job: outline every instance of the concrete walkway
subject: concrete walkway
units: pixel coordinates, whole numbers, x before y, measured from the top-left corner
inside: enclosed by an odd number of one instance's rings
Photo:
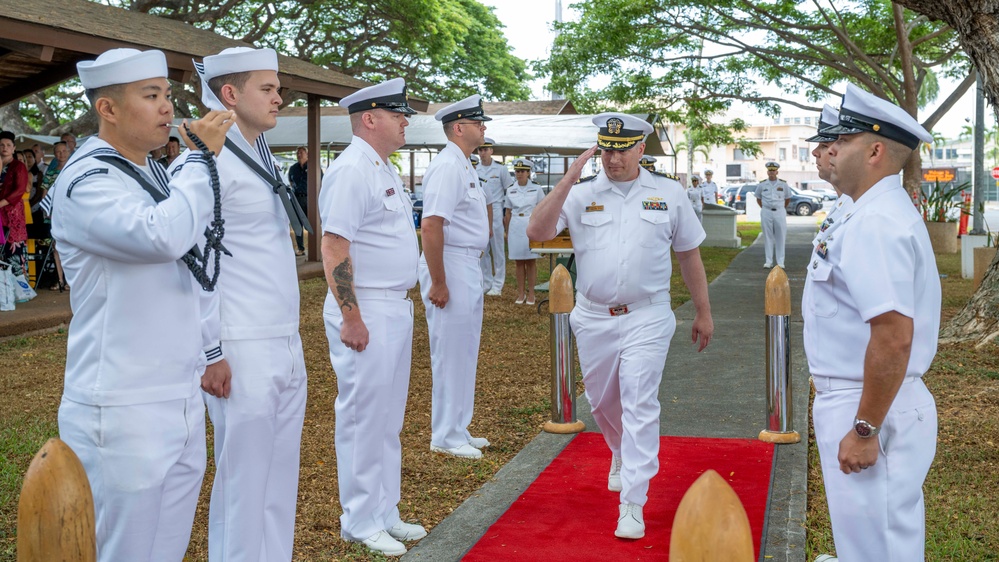
[[[715,332],[711,345],[699,355],[689,341],[694,309],[690,302],[676,310],[677,326],[660,389],[661,435],[742,438],[756,438],[765,425],[764,312],[763,305],[764,283],[769,271],[763,268],[764,250],[761,238],[735,258],[726,271],[713,281],[709,288]],[[775,467],[761,560],[780,562],[804,562],[807,459],[808,374],[802,344],[800,302],[807,262],[817,221],[814,217],[789,217],[786,262],[792,293],[791,329],[794,427],[803,437],[800,444],[778,446],[774,457]],[[541,433],[489,482],[432,530],[429,536],[409,551],[401,560],[440,561],[459,560],[573,438]],[[577,402],[577,414],[591,432],[597,430],[584,395]]]

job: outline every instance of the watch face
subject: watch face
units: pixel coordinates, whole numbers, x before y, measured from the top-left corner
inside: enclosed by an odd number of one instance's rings
[[[859,422],[855,424],[855,430],[858,435],[863,438],[869,438],[872,434],[872,426],[865,422]]]

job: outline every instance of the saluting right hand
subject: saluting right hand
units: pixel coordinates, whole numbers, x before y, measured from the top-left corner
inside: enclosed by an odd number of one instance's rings
[[[579,180],[583,169],[587,163],[594,155],[598,147],[597,145],[594,145],[579,156],[570,166],[564,175],[563,179],[570,181],[573,185]]]
[[[198,150],[186,133],[184,125],[188,125],[193,133],[199,137],[209,150],[218,155],[222,150],[227,132],[234,123],[234,111],[211,110],[202,119],[196,120],[188,124],[186,120],[178,129],[186,146],[193,150]]]

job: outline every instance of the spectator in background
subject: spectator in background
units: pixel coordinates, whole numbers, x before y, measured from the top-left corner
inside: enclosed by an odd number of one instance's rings
[[[39,143],[34,143],[31,149],[35,157],[36,163],[39,169],[43,174],[46,170],[47,164],[45,161],[45,155]]]
[[[518,157],[513,163],[516,178],[514,185],[506,189],[504,201],[504,229],[508,233],[509,257],[516,262],[517,297],[515,304],[535,305],[535,285],[537,277],[536,261],[540,254],[531,252],[526,232],[527,226],[534,208],[545,196],[543,189],[530,178],[534,168],[532,161]]]
[[[702,193],[700,183],[700,177],[695,174],[691,176],[691,187],[687,188],[686,192],[689,200],[699,221],[702,221],[703,204],[702,197]]]
[[[0,161],[2,168],[0,175],[0,221],[3,225],[5,242],[0,251],[0,260],[12,264],[12,271],[15,276],[23,274],[27,271],[27,260],[25,243],[27,237],[23,200],[29,181],[29,175],[25,164],[15,157],[14,133],[4,130],[0,135]]]
[[[297,150],[297,162],[290,167],[288,174],[290,183],[297,201],[304,212],[308,216],[308,149],[300,146]],[[304,255],[304,231],[302,235],[296,235],[296,256]]]
[[[165,155],[160,159],[160,163],[165,167],[168,167],[180,154],[180,139],[172,135],[165,146]]]
[[[77,141],[76,136],[72,133],[68,132],[61,135],[60,140],[65,143],[69,149],[70,154],[74,153],[76,149],[77,145]]]
[[[53,146],[55,158],[49,165],[42,179],[40,190],[41,194],[39,199],[44,198],[47,192],[55,182],[57,177],[64,167],[70,156],[69,144],[63,141],[59,141]],[[66,283],[59,254],[55,246],[55,240],[52,240],[52,254],[58,276],[57,284],[51,286],[50,290],[57,290],[61,292],[70,289],[69,285]]]

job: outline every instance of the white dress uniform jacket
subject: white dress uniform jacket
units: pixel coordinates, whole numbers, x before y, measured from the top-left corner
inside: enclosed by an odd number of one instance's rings
[[[482,286],[484,291],[494,290],[501,291],[504,284],[506,275],[505,271],[506,261],[504,249],[504,237],[503,214],[505,191],[516,182],[503,164],[493,160],[489,166],[479,164],[475,171],[484,184],[484,190],[487,205],[491,205],[493,210],[492,227],[493,234],[481,259],[482,275]]]
[[[766,264],[774,265],[774,263],[783,268],[785,264],[785,247],[787,227],[787,213],[785,209],[785,201],[791,198],[790,186],[782,180],[778,179],[774,181],[766,180],[759,183],[755,192],[755,197],[761,200],[761,225],[764,238]]]
[[[408,391],[412,351],[413,307],[406,292],[416,285],[419,250],[412,214],[412,204],[394,167],[385,163],[368,143],[357,136],[327,170],[318,202],[324,231],[349,239],[357,304],[369,333],[369,344],[362,353],[349,349],[341,342],[342,312],[332,292],[328,292],[323,312],[330,349],[331,362],[337,378],[335,443],[341,507],[341,534],[349,540],[361,541],[400,522],[399,511],[401,468],[401,432]]]
[[[471,436],[467,429],[473,414],[475,381],[482,320],[483,298],[479,258],[488,241],[488,225],[485,196],[470,162],[454,143],[449,143],[430,164],[424,177],[424,217],[438,216],[444,219],[444,264],[450,299],[443,310],[429,302],[430,275],[424,255],[420,259],[419,276],[422,299],[425,305],[430,341],[433,383],[432,400],[432,446],[444,448],[455,448],[468,443]]]
[[[717,204],[718,192],[718,187],[716,183],[712,181],[704,181],[700,186],[702,198],[702,202],[705,203]]]
[[[543,189],[533,181],[529,181],[527,185],[521,186],[516,183],[507,189],[504,204],[504,209],[510,209],[511,213],[508,236],[509,252],[510,259],[521,260],[536,259],[539,255],[531,252],[526,232],[529,220],[534,208],[545,196]]]
[[[557,230],[569,227],[577,262],[577,302],[569,318],[575,334],[586,391],[595,418],[612,453],[622,458],[620,502],[645,505],[649,481],[658,471],[659,415],[658,389],[675,322],[670,305],[669,288],[671,273],[670,247],[680,252],[694,249],[705,239],[705,233],[694,213],[683,187],[677,181],[640,170],[638,178],[625,194],[602,173],[573,187],[561,210]]]
[[[703,204],[700,186],[696,187],[690,187],[686,189],[687,196],[696,215],[699,221],[702,219]]]
[[[300,443],[306,397],[306,372],[299,333],[299,285],[287,214],[275,191],[231,150],[226,149],[218,156],[222,212],[225,223],[224,245],[233,255],[222,257],[222,269],[215,292],[206,295],[204,324],[214,340],[207,353],[219,345],[232,371],[231,393],[227,400],[204,395],[215,430],[216,473],[209,513],[209,556],[211,560],[291,560],[298,483]],[[266,170],[273,170],[276,163],[260,142],[251,147],[235,124],[226,136]]]
[[[808,264],[802,304],[805,350],[816,389],[813,415],[837,552],[841,560],[923,560],[925,528],[922,485],[935,453],[937,418],[934,400],[921,379],[935,355],[940,321],[941,289],[935,259],[924,224],[897,176],[885,177],[850,206],[844,205],[828,228],[819,237]],[[839,469],[838,444],[852,428],[862,392],[865,354],[870,340],[870,319],[892,310],[914,319],[914,334],[905,379],[878,434],[882,451],[876,464],[858,474],[844,475]]]
[[[67,280],[75,288],[71,296],[73,315],[69,330],[64,394],[59,413],[60,436],[82,460],[94,495],[99,560],[181,559],[187,548],[205,464],[204,413],[197,393],[205,363],[198,284],[180,257],[198,242],[211,217],[213,204],[207,167],[198,152],[180,175],[169,181],[170,196],[157,205],[139,183],[112,165],[95,159],[96,154],[122,158],[110,145],[94,136],[79,148],[53,186],[52,236],[57,240]],[[169,177],[159,165],[149,159],[145,167],[132,166],[155,186],[166,186]]]

